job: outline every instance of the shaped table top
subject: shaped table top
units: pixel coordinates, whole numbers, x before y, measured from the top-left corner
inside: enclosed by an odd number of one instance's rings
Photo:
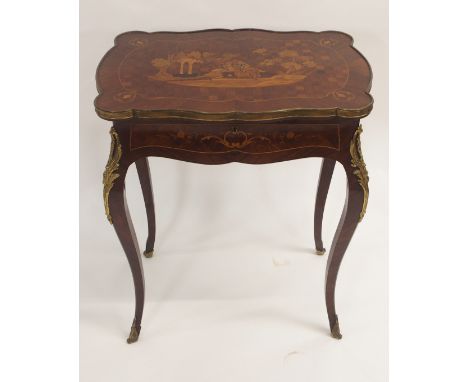
[[[102,59],[97,69],[96,78],[99,94],[95,101],[96,112],[102,118],[109,120],[175,118],[209,121],[265,121],[288,117],[327,117],[362,118],[369,114],[372,108],[373,100],[369,93],[373,74],[367,61],[352,45],[353,41],[349,35],[339,32],[280,32],[246,29],[242,30],[211,30],[192,32],[127,32],[116,37],[114,46]]]

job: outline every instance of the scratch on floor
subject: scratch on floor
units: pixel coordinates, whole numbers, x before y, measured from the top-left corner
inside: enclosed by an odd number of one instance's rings
[[[273,265],[277,267],[282,266],[286,266],[290,265],[290,262],[288,260],[273,258],[272,257]]]
[[[283,361],[283,363],[287,363],[286,362],[290,357],[295,356],[301,354],[301,352],[297,351],[293,351],[288,353],[284,356]]]

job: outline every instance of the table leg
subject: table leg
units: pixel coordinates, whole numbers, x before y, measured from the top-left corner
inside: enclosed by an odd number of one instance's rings
[[[112,140],[110,156],[103,176],[104,191],[103,193],[106,212],[109,221],[114,227],[118,237],[126,255],[131,269],[134,285],[136,302],[134,319],[127,342],[132,343],[137,341],[141,328],[141,321],[143,312],[145,289],[143,271],[138,243],[128,209],[125,194],[125,177],[127,172],[128,164],[121,163],[122,150],[117,132],[112,128],[111,133]]]
[[[326,251],[323,246],[322,237],[322,225],[324,210],[328,192],[334,169],[336,161],[332,159],[324,158],[322,163],[316,197],[314,216],[314,235],[316,250],[316,255],[323,255]]]
[[[135,162],[143,194],[145,205],[147,217],[148,230],[148,234],[145,251],[143,253],[145,257],[150,258],[153,256],[156,230],[155,211],[151,178],[149,164],[147,157],[139,159]]]
[[[368,186],[368,176],[366,167],[362,155],[359,136],[363,130],[359,127],[356,131],[350,145],[350,156],[342,162],[345,169],[347,177],[347,191],[345,204],[339,224],[333,240],[327,264],[325,289],[327,310],[331,333],[334,338],[340,339],[342,336],[340,330],[338,318],[335,308],[335,288],[337,276],[342,259],[355,230],[357,225],[363,218],[366,210],[369,191]]]

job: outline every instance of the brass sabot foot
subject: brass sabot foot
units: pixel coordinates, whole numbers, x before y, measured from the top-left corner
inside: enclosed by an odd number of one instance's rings
[[[316,249],[315,254],[321,256],[325,254],[326,250],[324,247],[323,250],[320,250]]]
[[[143,253],[143,254],[146,258],[150,258],[153,257],[154,251],[155,250],[145,250]]]
[[[335,324],[333,326],[331,330],[331,334],[333,338],[337,339],[341,339],[342,337],[342,333],[341,335],[339,324],[338,317],[336,316]]]
[[[128,338],[127,339],[127,343],[130,344],[138,341],[139,335],[139,331],[136,326],[132,325],[130,333]]]

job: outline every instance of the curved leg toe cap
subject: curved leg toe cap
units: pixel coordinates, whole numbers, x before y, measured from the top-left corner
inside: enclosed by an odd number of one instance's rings
[[[331,330],[331,336],[336,339],[342,339],[342,335],[340,331],[339,322],[337,317],[335,323],[333,326]]]
[[[143,253],[143,254],[146,258],[150,258],[153,257],[154,251],[155,250],[145,250]]]
[[[325,254],[326,253],[326,249],[324,248],[321,250],[317,249],[315,250],[315,254],[321,256]]]
[[[134,326],[132,326],[129,336],[127,339],[127,343],[130,344],[138,341],[139,335],[139,333],[136,327]]]

